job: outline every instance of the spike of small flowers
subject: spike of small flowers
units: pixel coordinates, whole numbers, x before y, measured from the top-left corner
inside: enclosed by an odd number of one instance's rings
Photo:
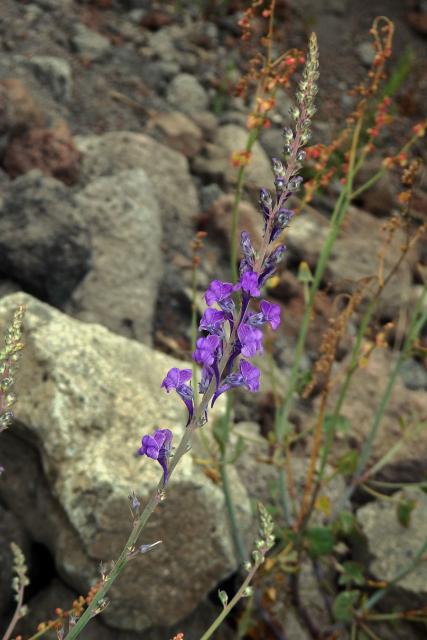
[[[293,111],[295,122],[294,127],[285,129],[284,136],[288,154],[287,164],[276,158],[271,162],[275,180],[275,196],[263,187],[260,191],[260,207],[264,222],[263,239],[259,250],[255,252],[248,232],[241,233],[241,247],[243,255],[240,265],[240,278],[238,283],[223,282],[219,280],[213,280],[205,293],[205,300],[208,307],[204,312],[198,329],[205,334],[197,338],[193,360],[202,366],[199,390],[202,398],[195,412],[190,414],[188,426],[190,432],[206,423],[208,416],[208,409],[222,393],[236,387],[243,387],[252,393],[258,391],[260,386],[260,370],[247,360],[263,350],[261,325],[269,324],[274,331],[280,326],[280,307],[265,300],[260,302],[258,311],[252,311],[251,306],[261,294],[261,288],[275,272],[286,251],[286,246],[274,243],[292,219],[293,211],[286,208],[286,202],[294,190],[298,189],[302,182],[302,177],[297,174],[306,155],[302,148],[309,139],[311,118],[314,113],[314,99],[318,74],[317,45],[314,33],[310,40],[306,65],[297,97],[297,105]],[[166,430],[157,430],[153,436],[144,436],[139,453],[156,459],[162,464],[164,471],[164,485],[167,481],[167,462],[172,439],[163,435]],[[168,391],[175,389],[185,402],[193,402],[193,390],[187,383],[191,377],[190,370],[171,369],[161,385]],[[260,543],[267,551],[272,541],[272,534],[268,530]],[[265,528],[269,528],[269,518],[267,512],[261,511],[261,519]],[[172,463],[172,471],[177,461],[177,456]]]

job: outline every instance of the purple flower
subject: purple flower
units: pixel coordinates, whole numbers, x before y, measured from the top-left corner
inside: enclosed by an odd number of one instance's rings
[[[215,302],[220,303],[226,300],[230,297],[234,290],[234,285],[230,283],[222,282],[218,280],[213,280],[210,284],[205,294],[205,301],[208,306],[212,306]]]
[[[191,369],[185,369],[171,368],[162,382],[161,387],[166,389],[167,392],[177,388],[191,379],[192,375]]]
[[[250,357],[254,355],[259,351],[263,351],[262,338],[262,332],[258,329],[247,324],[241,324],[237,331],[238,335],[242,348],[241,353],[247,357]]]
[[[260,291],[258,283],[259,274],[253,271],[246,271],[242,276],[240,280],[240,284],[243,291],[248,294],[252,297],[257,297],[260,295]]]
[[[225,312],[210,308],[207,308],[204,313],[201,319],[199,326],[199,330],[204,330],[212,334],[217,334],[224,337],[223,324],[226,318]]]
[[[168,479],[168,471],[167,466],[171,451],[173,433],[168,429],[157,429],[152,436],[148,435],[143,436],[142,441],[142,445],[138,451],[138,455],[146,455],[151,458],[157,460],[163,468],[164,476],[163,482],[166,486]]]
[[[247,361],[242,359],[239,364],[240,372],[243,380],[242,384],[251,392],[256,392],[259,390],[260,382],[260,372],[258,368]]]
[[[255,256],[255,252],[253,247],[251,241],[249,234],[244,230],[241,234],[241,240],[240,242],[242,251],[244,255],[245,260],[250,267],[253,267],[254,263]]]
[[[242,359],[239,364],[239,373],[233,373],[226,377],[222,385],[217,390],[213,397],[211,405],[212,407],[219,396],[233,387],[243,386],[251,392],[255,392],[259,390],[260,382],[260,372],[258,368],[247,361]]]
[[[189,369],[183,369],[173,368],[169,370],[161,385],[161,388],[165,388],[168,393],[172,390],[175,390],[184,402],[188,410],[189,415],[187,425],[187,427],[193,415],[194,408],[193,403],[193,390],[191,386],[185,383],[192,378],[192,371]]]
[[[220,338],[216,335],[210,335],[210,336],[199,338],[196,343],[196,349],[193,354],[193,359],[200,364],[204,366],[210,366],[214,364],[216,358],[218,347],[220,346],[221,342]]]
[[[264,299],[260,304],[260,308],[265,322],[269,323],[272,329],[275,330],[279,327],[281,321],[280,316],[281,309],[279,305],[270,303]]]

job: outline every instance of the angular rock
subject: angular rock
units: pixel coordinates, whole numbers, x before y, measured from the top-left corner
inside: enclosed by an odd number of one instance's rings
[[[392,501],[387,500],[373,501],[362,507],[357,512],[357,518],[367,538],[370,556],[369,568],[375,579],[380,580],[391,581],[415,559],[416,554],[426,542],[427,520],[427,495],[419,489],[414,489],[395,493]],[[403,610],[407,607],[414,610],[418,606],[424,606],[427,596],[427,565],[421,560],[416,568],[400,580],[394,589],[399,591],[399,609]],[[402,526],[397,516],[397,504],[402,501],[414,500],[415,506],[411,513],[408,526]]]
[[[92,240],[92,261],[90,270],[75,289],[66,310],[75,317],[88,322],[98,322],[118,334],[150,344],[151,340],[152,322],[157,294],[157,287],[162,275],[163,268],[160,244],[162,231],[158,205],[149,180],[142,169],[121,172],[111,177],[101,177],[90,183],[77,197],[80,208],[85,213]]]
[[[88,270],[91,256],[90,239],[86,222],[74,196],[62,183],[52,178],[43,176],[39,171],[33,171],[11,183],[0,203],[0,250],[2,254],[2,270],[7,276],[23,285],[27,290],[54,305],[62,305]]]
[[[128,493],[134,489],[144,505],[159,481],[161,470],[157,462],[134,456],[142,434],[149,433],[160,425],[172,428],[177,443],[184,428],[182,404],[175,394],[164,395],[159,384],[169,368],[183,364],[135,342],[114,335],[98,325],[83,324],[25,295],[16,294],[2,300],[0,306],[0,322],[3,330],[17,304],[26,303],[25,339],[26,346],[17,384],[18,401],[15,412],[18,423],[9,430],[35,444],[40,453],[51,496],[59,505],[65,530],[51,528],[45,534],[61,575],[78,591],[85,591],[96,574],[95,566],[117,556],[130,532]],[[112,602],[103,615],[107,623],[119,628],[139,631],[168,622],[172,624],[186,616],[209,591],[237,567],[222,490],[208,479],[189,453],[179,464],[168,489],[166,498],[150,520],[141,539],[142,543],[164,541],[156,550],[129,563],[125,575],[110,592]],[[237,498],[238,516],[245,533],[251,528],[250,504],[243,488],[236,476],[231,478]],[[32,536],[40,535],[46,514],[38,511],[29,523]],[[71,541],[64,545],[67,536],[80,541],[77,547]]]
[[[72,93],[72,74],[71,67],[67,60],[58,57],[50,56],[33,56],[28,59],[24,58],[23,62],[32,69],[36,78],[48,86],[54,98],[57,100],[66,102],[70,100]]]
[[[149,177],[160,206],[160,211],[166,232],[174,225],[174,234],[179,234],[181,226],[186,224],[197,211],[198,205],[196,191],[192,181],[187,160],[180,154],[146,135],[129,132],[111,132],[100,136],[76,136],[75,142],[82,155],[81,182],[86,183],[97,177],[114,175],[121,171],[129,169],[143,169]]]
[[[336,241],[326,270],[325,279],[333,281],[335,291],[351,292],[358,281],[378,274],[380,265],[378,253],[383,246],[385,235],[382,229],[384,222],[355,207],[349,207],[346,220]],[[328,232],[328,220],[323,216],[312,209],[293,222],[290,230],[286,237],[286,242],[290,250],[294,251],[301,260],[306,260],[312,266],[316,262]],[[411,251],[384,289],[378,302],[377,313],[381,318],[395,316],[397,312],[409,305],[411,300],[412,269],[416,259],[416,251]],[[397,230],[384,258],[384,273],[386,277],[398,260],[401,248],[405,242],[405,235],[403,231]],[[365,241],[369,236],[369,242]]]
[[[74,26],[74,34],[71,41],[75,51],[87,59],[93,61],[101,59],[109,50],[111,46],[109,40],[105,37],[82,24],[79,23]]]
[[[198,200],[196,190],[190,173],[187,158],[146,135],[128,132],[113,132],[99,136],[77,137],[76,143],[83,156],[81,179],[86,184],[96,176],[112,176],[123,170],[140,168],[144,170],[149,178],[159,205],[164,237],[165,271],[163,283],[165,290],[165,303],[168,314],[171,309],[170,301],[172,296],[179,296],[183,286],[183,271],[175,266],[176,255],[190,256],[190,242],[194,234],[194,218],[198,211]],[[163,299],[163,294],[160,290],[159,301]]]
[[[170,84],[167,96],[168,103],[185,113],[190,114],[194,112],[203,111],[207,109],[208,103],[208,97],[203,87],[193,75],[186,73],[181,73],[174,78]]]
[[[244,151],[247,142],[248,132],[244,128],[234,124],[228,124],[219,127],[217,131],[212,145],[206,145],[204,156],[197,158],[194,169],[199,173],[211,179],[220,180],[230,183],[234,183],[239,169],[231,164],[231,157],[234,152]],[[272,173],[270,167],[270,161],[260,144],[256,142],[252,149],[252,155],[245,172],[245,185],[251,189],[257,189],[263,186],[271,188],[273,184]]]
[[[35,128],[14,137],[5,150],[3,165],[8,174],[13,178],[35,169],[41,170],[45,175],[54,177],[68,185],[74,184],[78,178],[80,167],[80,154],[76,148],[68,126],[64,123],[59,123],[53,128]]]
[[[198,126],[192,122],[192,120],[178,111],[169,113],[165,113],[155,116],[153,123],[160,140],[166,146],[175,150],[182,154],[188,158],[194,157],[200,151],[203,140],[202,133]]]
[[[33,127],[42,127],[45,123],[46,117],[41,107],[27,89],[20,79],[14,78],[5,78],[0,81],[0,133],[11,135],[27,130]]]
[[[402,424],[414,427],[419,421],[421,425],[426,412],[427,402],[425,391],[417,391],[406,388],[402,379],[398,378],[394,386],[375,440],[373,444],[372,460],[376,460],[388,452],[398,441],[403,440],[400,448],[389,462],[389,466],[395,469],[396,476],[392,479],[398,482],[399,468],[404,472],[406,482],[422,480],[422,469],[427,463],[427,440],[425,436],[425,429],[413,430],[405,433]],[[355,371],[340,413],[349,420],[351,426],[348,433],[337,433],[337,442],[333,451],[338,454],[351,447],[359,449],[367,436],[395,363],[395,355],[387,349],[376,349],[369,358],[367,365]],[[335,385],[329,399],[329,407],[334,407],[340,385]],[[350,363],[345,358],[339,366],[344,372]],[[335,376],[340,375],[338,368]],[[412,477],[410,472],[412,467]]]

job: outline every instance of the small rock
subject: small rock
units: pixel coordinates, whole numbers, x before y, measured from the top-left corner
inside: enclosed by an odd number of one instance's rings
[[[208,225],[221,232],[221,235],[225,236],[229,245],[231,239],[232,217],[232,212],[234,205],[234,196],[230,195],[225,195],[213,203],[207,213],[207,217]],[[238,220],[237,237],[239,243],[242,231],[248,231],[253,245],[256,251],[261,243],[261,214],[254,208],[252,204],[246,201],[241,201],[238,208]]]
[[[367,67],[371,66],[375,57],[375,49],[370,41],[366,41],[356,45],[355,49],[358,56],[362,63]]]
[[[164,113],[154,117],[153,124],[163,144],[181,153],[188,158],[194,157],[200,151],[203,140],[202,133],[198,126],[191,121],[188,117],[178,111],[168,113]]]
[[[190,114],[194,112],[206,110],[208,105],[208,97],[204,89],[194,76],[186,73],[182,73],[175,77],[172,81],[168,90],[167,99],[169,103],[185,113]]]
[[[0,80],[0,134],[7,134],[10,136],[25,131],[33,127],[40,127],[44,125],[46,121],[46,116],[41,107],[28,91],[23,83],[18,78],[8,78]]]
[[[214,202],[221,198],[225,196],[224,192],[221,189],[216,183],[212,183],[201,187],[201,205],[202,211],[206,211],[212,206]]]
[[[240,152],[245,149],[248,137],[248,131],[241,127],[231,124],[219,127],[215,140],[215,143],[224,149],[228,164],[225,179],[233,181],[236,179],[238,169],[231,166],[230,159],[233,152]],[[268,188],[272,186],[273,180],[270,161],[259,143],[256,141],[252,148],[252,154],[245,173],[246,185],[250,188],[260,188],[263,186]]]
[[[412,390],[427,390],[427,371],[423,365],[413,359],[411,359],[403,363],[400,372],[401,377],[406,387]]]
[[[40,169],[45,175],[54,177],[68,185],[72,185],[77,181],[80,169],[80,154],[75,145],[68,127],[65,123],[60,123],[52,128],[35,128],[14,137],[6,148],[3,163],[6,172],[13,178],[26,173],[33,169]]]
[[[47,84],[54,98],[62,102],[70,100],[72,93],[72,73],[70,65],[65,59],[52,56],[34,56],[29,59],[25,59],[25,64],[31,68],[36,78],[42,82]]]
[[[75,32],[71,41],[75,51],[86,59],[93,61],[101,59],[110,49],[111,45],[108,39],[97,32],[92,30],[79,22],[75,27]]]

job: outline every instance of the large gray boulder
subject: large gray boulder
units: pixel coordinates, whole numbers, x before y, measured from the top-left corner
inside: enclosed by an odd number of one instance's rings
[[[111,177],[102,177],[90,182],[77,198],[81,209],[85,214],[92,241],[92,264],[90,270],[76,288],[66,310],[77,318],[90,322],[98,322],[118,334],[150,344],[151,338],[152,322],[157,295],[157,287],[162,275],[161,224],[158,205],[150,181],[142,169],[121,172]]]
[[[127,496],[133,488],[139,496],[142,504],[146,503],[161,474],[160,466],[150,459],[134,457],[142,435],[160,427],[172,428],[176,445],[184,429],[183,405],[175,395],[163,394],[159,384],[170,367],[184,364],[135,342],[115,335],[99,325],[81,323],[24,294],[14,294],[0,301],[0,324],[2,333],[17,304],[26,304],[25,335],[26,346],[17,384],[18,401],[15,411],[18,423],[9,431],[35,446],[41,457],[49,495],[44,497],[55,504],[55,518],[32,505],[32,518],[27,523],[30,533],[50,548],[60,573],[70,586],[81,592],[87,591],[91,581],[97,578],[99,562],[116,558],[127,539],[131,526]],[[166,501],[161,503],[146,527],[140,543],[163,542],[157,549],[129,563],[125,574],[110,592],[111,604],[103,615],[107,623],[118,628],[139,631],[168,622],[172,624],[189,614],[213,587],[237,568],[222,490],[206,476],[191,454],[187,454],[178,466],[168,489]],[[252,523],[247,495],[237,477],[231,477],[240,522],[247,535]],[[28,494],[25,465],[21,465],[20,483],[14,482],[15,497],[6,476],[0,490],[11,509],[19,509],[19,493]],[[8,456],[19,460],[19,447],[10,445]]]

